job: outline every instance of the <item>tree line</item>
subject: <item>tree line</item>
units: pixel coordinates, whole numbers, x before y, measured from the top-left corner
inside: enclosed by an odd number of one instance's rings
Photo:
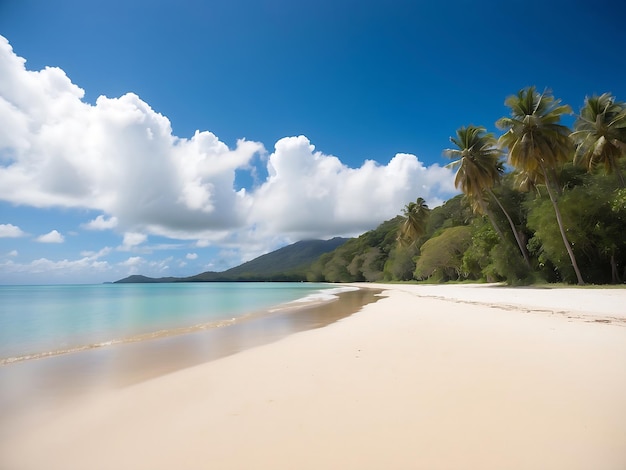
[[[443,151],[443,156],[454,160],[447,166],[455,170],[455,186],[464,193],[431,210],[422,198],[408,204],[401,215],[320,258],[310,269],[308,280],[327,281],[429,280],[435,282],[458,280],[506,281],[511,284],[524,284],[541,281],[586,284],[620,283],[626,281],[626,186],[623,174],[626,149],[626,105],[608,93],[586,98],[571,129],[562,123],[562,117],[573,113],[571,107],[563,104],[548,91],[538,92],[535,87],[528,87],[507,98],[504,103],[510,110],[510,116],[499,119],[495,126],[504,132],[497,138],[482,126],[469,125],[459,128],[450,140],[454,147]]]

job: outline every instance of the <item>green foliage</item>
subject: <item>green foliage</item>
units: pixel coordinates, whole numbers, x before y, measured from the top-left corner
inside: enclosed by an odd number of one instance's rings
[[[476,203],[475,207],[479,212],[484,213],[484,192],[494,186],[500,179],[503,169],[500,159],[502,152],[496,145],[496,140],[492,133],[487,133],[485,127],[471,126],[459,128],[456,132],[456,137],[451,137],[450,141],[456,145],[457,149],[445,149],[444,156],[455,160],[446,166],[456,170],[454,183],[456,188],[460,189],[471,201]]]
[[[502,243],[493,247],[489,254],[493,264],[488,266],[489,270],[484,273],[488,275],[491,270],[493,278],[497,276],[501,279],[506,281],[508,285],[527,285],[537,280],[538,278],[528,265],[526,265],[520,257],[519,253],[513,244],[509,243]]]
[[[591,171],[598,165],[602,165],[607,173],[615,172],[621,187],[626,187],[626,182],[617,161],[626,154],[626,104],[618,102],[611,94],[606,93],[600,96],[594,96],[586,98],[585,103],[575,123],[575,131],[571,136],[576,145],[575,162],[584,166]]]
[[[615,191],[611,203],[611,211],[618,215],[622,213],[626,213],[626,187]]]
[[[425,230],[430,211],[424,199],[420,197],[415,201],[408,204],[404,209],[404,220],[399,229],[398,240],[400,244],[404,246],[415,245]]]
[[[491,253],[493,249],[501,241],[491,225],[482,219],[476,219],[472,227],[472,239],[470,245],[463,255],[462,262],[462,269],[470,279],[485,279],[489,282],[495,282],[503,279],[494,267]]]
[[[623,234],[626,223],[626,211],[621,200],[623,190],[617,190],[607,176],[597,175],[587,175],[583,182],[564,192],[559,202],[564,225],[568,227],[568,237],[589,281],[595,283],[619,282],[624,278],[623,270],[626,265],[626,243]],[[561,274],[559,281],[571,282],[574,280],[572,271],[556,225],[552,221],[552,212],[548,200],[535,200],[530,205],[528,225],[534,233],[532,246],[539,249],[539,261],[542,265],[549,261]]]
[[[561,116],[571,112],[570,106],[563,105],[548,92],[540,93],[531,86],[508,98],[505,103],[511,110],[511,116],[498,121],[497,125],[506,132],[499,139],[500,146],[507,149],[509,162],[516,170],[507,173],[499,162],[500,150],[494,147],[494,138],[481,127],[471,126],[459,129],[452,142],[459,148],[443,152],[447,156],[455,158],[456,184],[470,197],[456,196],[430,211],[427,221],[419,224],[420,230],[411,237],[412,244],[398,244],[390,227],[408,220],[408,212],[353,240],[319,261],[313,271],[315,279],[378,280],[396,281],[415,279],[436,282],[461,279],[501,281],[516,285],[541,280],[552,282],[582,282],[581,272],[590,283],[622,282],[626,281],[626,190],[619,188],[620,180],[595,171],[596,164],[591,165],[592,172],[573,164],[575,149],[589,168],[592,160],[617,173],[623,172],[626,166],[622,153],[612,150],[606,155],[588,152],[604,127],[612,126],[611,143],[594,144],[596,149],[614,147],[624,151],[623,141],[626,117],[621,115],[624,106],[608,95],[586,101],[571,139],[569,129],[560,123]],[[490,219],[474,214],[473,208]],[[504,231],[499,228],[509,225],[511,230]],[[613,162],[609,168],[606,158]]]
[[[414,259],[419,252],[419,250],[415,244],[407,247],[402,246],[399,244],[390,251],[388,258],[384,266],[383,279],[386,281],[407,281],[413,279],[413,273],[415,269],[415,263]]]
[[[430,239],[423,244],[421,248],[421,255],[417,258],[415,273],[415,278],[419,280],[431,279],[441,283],[450,280],[459,280],[463,278],[467,278],[467,274],[462,271],[463,261],[463,256],[465,252],[471,244],[472,240],[472,229],[468,226],[456,226],[444,230],[441,234]]]
[[[569,138],[570,130],[559,123],[561,116],[565,114],[571,114],[571,108],[566,105],[561,105],[559,100],[554,98],[549,92],[539,93],[535,87],[529,87],[519,91],[516,95],[509,96],[505,101],[505,105],[510,108],[511,116],[502,118],[495,124],[506,132],[500,137],[500,145],[509,151],[509,163],[515,167],[531,174],[536,173],[543,173],[547,170],[555,168],[569,160],[573,150],[573,144]]]
[[[460,194],[446,201],[442,206],[432,209],[426,227],[423,237],[425,239],[431,238],[447,228],[456,226],[469,224],[474,217],[473,213],[465,198]]]
[[[396,247],[398,230],[404,219],[401,215],[383,223],[375,229],[367,232],[356,238],[350,239],[343,245],[332,252],[322,256],[312,265],[307,275],[308,280],[335,282],[357,282],[366,281],[371,282],[383,280],[384,274],[384,267],[389,257],[389,253]]]

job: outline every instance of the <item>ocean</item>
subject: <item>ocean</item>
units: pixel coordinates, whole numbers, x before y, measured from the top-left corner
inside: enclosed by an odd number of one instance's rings
[[[160,284],[48,285],[44,286],[0,286],[0,365],[129,342],[227,326],[270,313],[274,310],[331,298],[337,293],[351,288],[340,288],[327,284],[301,283],[168,283]]]

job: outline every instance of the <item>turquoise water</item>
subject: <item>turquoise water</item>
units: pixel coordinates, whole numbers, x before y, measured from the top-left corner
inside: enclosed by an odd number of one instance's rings
[[[170,333],[187,329],[219,327],[240,320],[250,314],[296,301],[323,297],[332,293],[333,286],[324,284],[296,283],[174,283],[170,284],[123,284],[24,286],[0,286],[0,363],[10,362],[139,339],[157,333]]]

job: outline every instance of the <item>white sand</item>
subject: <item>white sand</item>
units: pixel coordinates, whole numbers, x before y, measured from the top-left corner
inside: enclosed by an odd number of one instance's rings
[[[32,417],[28,430],[16,426],[14,435],[0,443],[0,468],[9,470],[32,469],[475,469],[626,470],[626,289],[589,290],[575,289],[515,289],[479,286],[385,286],[387,297],[344,320],[324,328],[296,334],[277,342],[121,389],[88,396],[66,407]]]

